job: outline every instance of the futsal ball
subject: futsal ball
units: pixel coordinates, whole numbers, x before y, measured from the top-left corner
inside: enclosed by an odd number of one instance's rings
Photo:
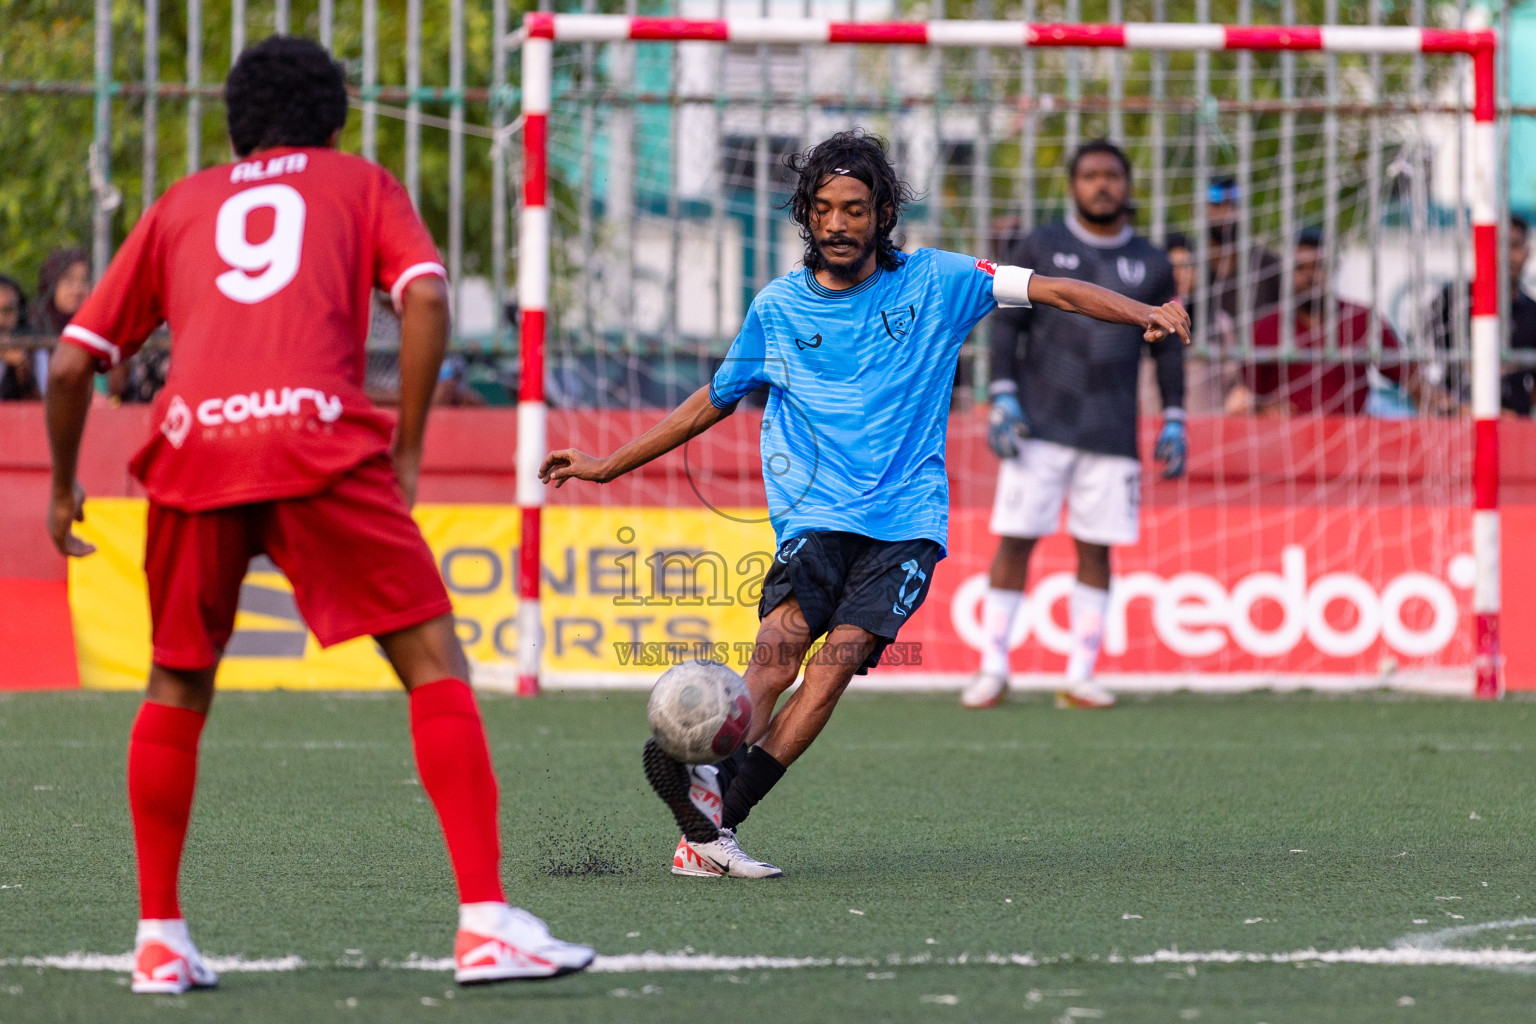
[[[653,737],[664,752],[679,761],[696,764],[717,761],[731,754],[742,742],[752,716],[752,701],[742,677],[722,662],[694,660],[674,666],[662,675],[653,688],[647,707],[647,715]]]

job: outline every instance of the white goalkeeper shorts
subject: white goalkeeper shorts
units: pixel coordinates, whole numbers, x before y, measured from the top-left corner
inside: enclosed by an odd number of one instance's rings
[[[1092,544],[1129,545],[1138,542],[1141,475],[1141,463],[1131,458],[1099,454],[1036,439],[1023,439],[1018,456],[1001,462],[990,527],[994,535],[1034,539],[1058,532],[1064,500],[1068,506],[1067,531],[1072,537]]]

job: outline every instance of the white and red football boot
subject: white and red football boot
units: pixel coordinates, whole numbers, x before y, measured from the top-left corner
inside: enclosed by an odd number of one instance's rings
[[[738,844],[733,830],[721,827],[717,839],[707,843],[690,842],[686,836],[682,836],[675,851],[671,871],[674,875],[698,877],[775,878],[784,876],[782,870],[773,865],[746,854]]]
[[[1009,686],[1006,674],[979,672],[973,680],[962,690],[960,701],[962,707],[969,709],[985,709],[1001,706],[1007,699]]]
[[[518,980],[545,980],[581,971],[591,964],[595,956],[593,948],[564,942],[553,937],[542,920],[524,910],[501,903],[486,902],[460,905],[460,921],[455,943],[455,980],[462,985]]]
[[[131,989],[134,993],[180,995],[193,988],[212,988],[217,984],[218,976],[205,962],[191,940],[185,921],[181,919],[145,919],[139,921],[136,937]]]
[[[691,844],[686,836],[680,836],[679,842],[675,850],[671,870],[672,874],[682,876],[707,877],[725,877],[726,871],[713,861],[702,857],[695,850],[695,844]]]
[[[1057,708],[1064,709],[1074,708],[1085,709],[1108,709],[1114,707],[1117,699],[1114,693],[1089,681],[1084,680],[1072,683],[1056,693],[1055,702]]]

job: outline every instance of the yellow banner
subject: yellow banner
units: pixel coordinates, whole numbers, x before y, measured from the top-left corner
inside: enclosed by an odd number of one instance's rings
[[[554,676],[655,676],[679,649],[748,641],[755,635],[757,598],[773,552],[774,536],[761,510],[604,507],[554,507],[544,510],[543,577],[544,670]],[[146,503],[139,499],[91,499],[80,533],[99,548],[94,556],[70,561],[69,590],[82,686],[103,689],[141,689],[151,658],[149,609],[143,569]],[[414,512],[451,593],[460,638],[477,669],[510,677],[517,648],[516,551],[521,527],[518,509],[506,506],[427,504]],[[379,689],[398,685],[372,639],[362,638],[324,650],[302,624],[286,580],[267,559],[257,559],[244,583],[236,628],[220,670],[219,686],[242,689]]]

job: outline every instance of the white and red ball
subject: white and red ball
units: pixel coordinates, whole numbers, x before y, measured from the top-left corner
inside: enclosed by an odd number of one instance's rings
[[[694,660],[674,666],[662,675],[653,688],[647,707],[647,715],[653,737],[664,752],[684,763],[710,763],[728,756],[741,744],[752,718],[752,701],[744,680],[727,665],[716,661]]]

